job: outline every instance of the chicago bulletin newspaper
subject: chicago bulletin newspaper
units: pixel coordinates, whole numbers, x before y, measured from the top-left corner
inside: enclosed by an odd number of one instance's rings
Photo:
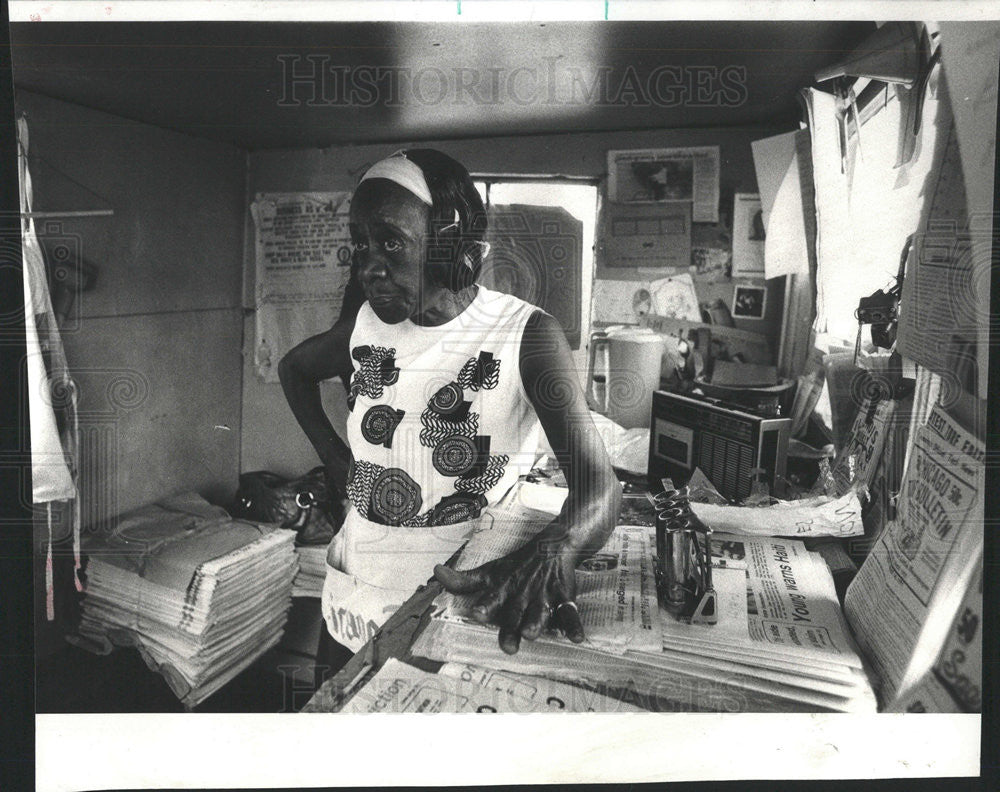
[[[916,429],[912,450],[902,482],[897,519],[887,524],[847,593],[844,608],[860,644],[872,664],[881,708],[888,710],[959,711],[978,708],[981,667],[976,669],[974,631],[981,621],[981,593],[976,617],[975,594],[982,567],[983,539],[984,445],[936,405],[931,411],[926,424]],[[962,645],[946,653],[953,630]]]

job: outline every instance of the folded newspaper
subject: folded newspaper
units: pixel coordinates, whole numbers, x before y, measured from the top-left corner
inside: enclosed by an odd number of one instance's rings
[[[394,659],[389,659],[374,677],[345,704],[340,712],[353,713],[430,713],[445,712],[498,713],[585,712],[625,712],[640,711],[637,707],[596,693],[549,679],[499,672],[466,664],[446,664],[435,674]]]
[[[978,621],[974,606],[976,582],[982,572],[983,542],[984,445],[935,405],[926,424],[916,429],[911,454],[902,480],[897,520],[887,524],[848,590],[844,608],[877,679],[880,708],[887,710],[976,711],[980,705],[981,668],[972,670],[967,660],[973,650]],[[951,638],[959,636],[958,646]]]
[[[842,612],[826,562],[797,539],[753,534],[791,527],[793,535],[853,535],[858,529],[856,494],[809,505],[797,515],[801,503],[768,508],[706,511],[704,504],[692,504],[698,514],[719,529],[730,516],[759,515],[761,523],[733,533],[715,532],[712,543],[713,579],[718,601],[717,625],[682,623],[650,603],[654,591],[648,527],[620,526],[593,564],[609,575],[610,558],[638,573],[605,578],[619,607],[603,608],[609,589],[594,585],[591,568],[578,570],[579,607],[589,637],[579,646],[553,633],[522,645],[517,655],[507,655],[498,648],[496,630],[467,619],[467,603],[446,593],[438,598],[431,620],[412,648],[413,654],[448,663],[468,663],[497,670],[559,680],[617,696],[626,693],[646,709],[686,711],[977,711],[981,708],[984,443],[936,405],[916,429],[900,488],[897,518],[885,526],[849,589]],[[511,524],[497,525],[501,535],[474,536],[458,566],[478,564],[523,541],[523,534],[502,535]],[[648,635],[650,625],[660,638],[654,648],[637,636]],[[628,554],[639,550],[649,563]]]
[[[618,526],[605,547],[577,571],[578,604],[587,637],[583,644],[576,645],[554,632],[533,641],[523,641],[516,655],[508,655],[498,648],[496,627],[476,623],[468,614],[472,599],[444,593],[436,600],[434,614],[412,648],[413,655],[449,663],[468,663],[496,670],[550,678],[618,696],[628,694],[645,709],[724,711],[875,711],[875,698],[839,608],[831,575],[822,559],[795,540],[718,534],[713,543],[713,576],[718,595],[719,619],[716,625],[685,624],[659,609],[656,600],[652,550],[647,526]],[[459,560],[458,568],[471,568],[522,543],[532,529],[509,521],[473,536]]]
[[[659,645],[659,621],[648,528],[640,526],[618,527],[600,552],[580,565],[576,578],[577,590],[576,599],[586,636],[585,645],[618,654],[628,649],[655,651]],[[457,569],[470,569],[499,557],[521,546],[547,524],[531,518],[518,519],[509,517],[505,520],[485,521],[484,528],[476,533],[463,550],[457,565]],[[495,628],[479,624],[470,614],[477,595],[448,596],[447,605],[440,618],[494,635]],[[562,644],[564,640],[552,632],[539,638],[539,642]]]

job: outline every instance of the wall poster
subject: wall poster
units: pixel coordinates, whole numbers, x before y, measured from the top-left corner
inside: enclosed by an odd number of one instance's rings
[[[339,315],[350,270],[351,247],[348,226],[350,192],[304,192],[300,193],[259,193],[250,208],[254,223],[256,332],[255,345],[255,362],[258,374],[265,382],[278,383],[277,365],[284,354],[303,340],[328,329]]]
[[[662,206],[658,205],[641,205],[609,204],[607,211],[607,226],[605,242],[605,266],[612,268],[644,267],[657,268],[673,267],[687,269],[691,263],[691,233],[690,206],[681,203]]]

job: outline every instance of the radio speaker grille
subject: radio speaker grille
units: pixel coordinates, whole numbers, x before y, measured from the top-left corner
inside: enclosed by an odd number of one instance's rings
[[[750,494],[751,482],[747,472],[754,467],[753,453],[751,447],[704,431],[700,436],[695,463],[713,483],[720,492],[736,493],[741,500]]]

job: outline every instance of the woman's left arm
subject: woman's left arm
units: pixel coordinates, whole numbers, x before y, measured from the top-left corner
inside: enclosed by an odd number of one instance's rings
[[[517,652],[522,637],[533,640],[548,626],[559,627],[572,641],[579,642],[585,638],[574,600],[575,590],[574,571],[577,564],[601,548],[613,529],[622,493],[601,440],[593,424],[563,331],[551,315],[536,311],[527,324],[522,341],[520,371],[524,387],[568,482],[568,494],[560,514],[531,542],[507,556],[472,570],[461,572],[439,565],[434,572],[445,588],[455,593],[482,592],[472,613],[479,621],[498,623],[500,648],[509,653]]]

